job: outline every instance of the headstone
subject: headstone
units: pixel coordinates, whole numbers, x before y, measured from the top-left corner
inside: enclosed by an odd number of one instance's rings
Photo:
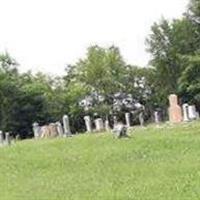
[[[63,120],[64,132],[65,136],[71,136],[71,132],[69,124],[69,117],[66,115],[63,116]]]
[[[63,128],[60,122],[56,122],[57,130],[59,136],[62,137],[63,137],[64,133]]]
[[[110,129],[109,120],[107,120],[109,119],[105,120],[105,129],[106,131],[110,131]]]
[[[48,126],[49,131],[50,135],[49,137],[57,137],[59,134],[57,128],[57,124],[55,123],[50,123]]]
[[[126,126],[129,127],[131,126],[130,117],[130,113],[125,113]]]
[[[114,126],[113,131],[114,134],[117,138],[128,137],[127,132],[127,127],[122,123],[118,123]]]
[[[188,122],[190,120],[189,117],[189,109],[188,111],[189,105],[186,103],[182,105],[183,113],[183,121]]]
[[[156,124],[159,124],[161,120],[160,117],[160,115],[158,111],[155,111],[154,114],[154,119]]]
[[[3,133],[4,132],[0,131],[0,145],[3,145],[4,141]]]
[[[15,141],[19,141],[20,139],[20,135],[18,133],[15,137]]]
[[[189,105],[188,109],[189,117],[190,120],[195,120],[197,118],[197,114],[195,105]]]
[[[169,112],[169,119],[171,123],[178,123],[182,122],[183,118],[182,116],[182,112],[181,108],[178,104],[178,99],[177,95],[173,94],[172,93],[169,97],[169,105],[170,103]]]
[[[84,117],[86,128],[87,133],[88,132],[92,132],[92,124],[90,116],[86,116]]]
[[[117,125],[118,124],[117,117],[115,116],[113,116],[113,126]]]
[[[43,138],[49,138],[51,136],[51,132],[49,128],[49,125],[43,125],[45,126],[41,126],[40,129],[40,136],[38,137]]]
[[[10,145],[11,143],[10,133],[8,132],[6,132],[5,135],[5,143],[6,145]]]
[[[41,128],[37,122],[35,122],[34,124],[33,122],[33,126],[34,138],[36,139],[40,137],[40,132]]]
[[[104,126],[102,118],[99,118],[95,119],[94,123],[95,122],[96,131],[103,131],[104,130]]]
[[[143,127],[144,125],[144,113],[142,112],[139,113],[139,118],[140,126]]]

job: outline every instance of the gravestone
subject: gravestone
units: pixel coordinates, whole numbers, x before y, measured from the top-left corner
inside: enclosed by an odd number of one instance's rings
[[[105,121],[105,129],[106,131],[110,131],[110,129],[109,120],[107,118]]]
[[[6,145],[10,145],[11,143],[11,139],[10,134],[11,133],[7,132],[5,134],[5,143]]]
[[[154,119],[156,124],[159,124],[161,121],[160,117],[160,113],[158,111],[154,111]]]
[[[64,133],[63,128],[60,122],[56,122],[57,130],[59,136],[62,137],[63,137]]]
[[[40,132],[41,128],[37,122],[35,122],[34,124],[33,122],[33,126],[34,138],[36,139],[40,137]]]
[[[86,116],[84,117],[86,128],[87,133],[88,132],[92,132],[92,124],[90,116]]]
[[[50,137],[50,133],[49,126],[47,125],[43,125],[45,126],[41,126],[40,129],[40,133],[39,138],[49,138]]]
[[[96,131],[103,131],[104,130],[104,126],[102,118],[99,118],[95,119],[94,123],[95,122]]]
[[[113,116],[113,126],[117,125],[118,121],[117,122],[117,117],[115,116]]]
[[[171,123],[178,123],[182,122],[183,118],[182,116],[182,112],[181,108],[178,104],[178,99],[177,95],[173,94],[172,93],[169,97],[169,105],[170,103],[169,112],[169,119]]]
[[[197,117],[197,113],[195,105],[189,105],[188,108],[188,115],[190,120],[195,120]]]
[[[65,116],[64,114],[63,119],[64,133],[65,136],[71,136],[71,132],[69,124],[69,118],[66,114]]]
[[[0,131],[0,145],[3,145],[4,141],[3,133],[4,132]]]
[[[129,127],[131,127],[130,117],[130,113],[125,113],[126,126]]]
[[[183,113],[183,121],[188,122],[190,120],[189,117],[189,109],[188,111],[189,105],[186,103],[182,105]]]
[[[40,138],[53,138],[58,136],[57,125],[54,123],[50,123],[49,125],[45,125],[40,127]]]
[[[50,137],[57,137],[59,135],[58,132],[56,123],[50,123],[48,126],[48,128],[50,133]]]
[[[117,138],[128,137],[127,132],[127,127],[122,123],[120,122],[116,124],[115,125],[113,128],[113,132],[114,134]]]
[[[20,139],[20,135],[18,133],[15,137],[15,141],[19,141]]]
[[[140,126],[143,127],[144,125],[144,113],[142,112],[140,112],[138,117],[139,117]]]

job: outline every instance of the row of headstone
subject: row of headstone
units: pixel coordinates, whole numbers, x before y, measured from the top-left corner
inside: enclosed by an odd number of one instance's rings
[[[5,133],[5,137],[4,139],[4,135],[2,131],[0,131],[0,146],[11,145],[11,140],[10,133],[8,132]]]
[[[117,122],[116,116],[114,117],[114,121],[113,130],[114,136],[116,136],[118,138],[124,137],[128,137],[127,132],[127,128],[130,127],[130,114],[125,113],[127,114],[125,115],[126,119],[126,122],[128,122],[127,125],[122,124],[124,123]],[[95,132],[104,131],[102,130],[111,131],[108,119],[105,120],[105,122],[103,122],[102,118],[98,118],[94,120],[95,128]],[[85,116],[84,118],[87,132],[89,133],[93,132],[92,126],[92,122],[90,116]]]
[[[199,119],[199,114],[196,109],[195,105],[191,105],[187,104],[188,103],[182,105],[182,109],[181,107],[178,103],[178,99],[177,95],[173,94],[172,93],[169,97],[169,105],[170,103],[169,112],[169,118],[170,122],[174,123],[178,123],[183,121],[187,122],[188,121]]]
[[[103,130],[109,131],[110,129],[109,121],[107,120],[106,119],[104,123],[102,118],[98,118],[94,120],[95,127],[95,131],[98,132],[105,131]],[[89,133],[93,132],[92,123],[91,117],[89,116],[85,116],[84,118],[86,129],[87,132]]]
[[[111,129],[109,124],[109,120],[107,118],[104,123],[102,118],[98,118],[94,120],[95,127],[95,131],[99,132],[104,130],[109,131]],[[89,116],[85,116],[84,119],[87,133],[88,132],[93,132],[92,123],[91,117]],[[131,126],[131,114],[129,113],[125,113],[125,122],[126,122],[125,126],[128,128],[132,127]],[[139,115],[139,121],[141,126],[144,126],[144,115],[142,111]],[[119,124],[117,120],[117,118],[115,115],[113,118],[113,127],[117,126]]]
[[[69,117],[66,115],[64,115],[62,121],[63,119],[63,127],[62,124],[60,122],[52,123],[48,125],[40,126],[37,122],[33,123],[33,127],[34,137],[37,138],[54,137],[58,136],[60,137],[64,137],[71,136],[72,133],[71,133],[69,121]],[[110,131],[111,127],[110,129],[109,121],[108,119],[104,122],[102,118],[98,118],[94,120],[95,127],[95,131],[98,132],[105,131],[103,130]],[[87,133],[88,132],[93,132],[92,123],[90,116],[85,116],[84,119]],[[126,128],[132,127],[131,126],[131,117],[130,113],[125,113]],[[140,125],[143,126],[144,124],[144,118],[143,113],[140,113],[139,116]],[[115,115],[113,119],[114,121],[114,127],[118,125],[117,117]]]
[[[39,125],[37,122],[33,123],[33,128],[34,136],[37,140],[37,138],[54,137],[58,136],[63,137],[67,137],[72,135],[69,122],[69,117],[66,115],[64,115],[63,118],[63,127],[62,124],[60,122],[52,123],[48,125],[40,126]]]

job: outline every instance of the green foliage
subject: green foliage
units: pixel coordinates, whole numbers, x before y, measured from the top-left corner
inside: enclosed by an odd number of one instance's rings
[[[167,105],[167,96],[171,93],[178,93],[179,89],[179,79],[183,71],[185,70],[187,63],[183,57],[184,56],[190,56],[194,55],[196,51],[200,50],[200,36],[199,27],[195,24],[188,17],[184,17],[181,19],[177,19],[170,22],[163,18],[160,23],[155,23],[152,27],[152,32],[147,40],[148,51],[152,54],[152,59],[150,63],[155,69],[155,87],[154,89],[160,100],[160,104]]]
[[[91,90],[93,89],[99,94],[107,95],[108,94],[113,94],[118,91],[123,87],[122,82],[124,71],[124,67],[125,65],[123,60],[120,54],[119,49],[115,47],[111,47],[107,49],[102,48],[98,46],[93,46],[88,49],[87,57],[83,60],[82,61],[81,59],[77,65],[79,75],[78,76],[79,80],[87,86],[91,88]]]
[[[200,105],[200,56],[198,55],[194,55],[196,56],[191,56],[187,58],[187,65],[181,76],[179,80],[179,90],[182,95],[185,99],[183,99],[199,105]]]
[[[124,86],[123,84],[123,80],[125,76],[125,64],[120,54],[119,49],[113,46],[109,48],[104,48],[97,46],[90,46],[85,59],[80,60],[76,65],[72,66],[68,66],[67,70],[67,74],[64,78],[66,87],[68,85],[68,97],[71,102],[70,111],[72,117],[74,112],[82,116],[84,114],[94,113],[96,112],[103,117],[105,117],[111,111],[112,95],[122,90]],[[86,97],[93,94],[101,95],[106,98],[104,103],[102,103],[95,99],[95,104],[90,111],[84,111],[78,107],[78,103]],[[78,112],[81,111],[82,113]]]
[[[135,66],[127,65],[126,68],[124,82],[123,84],[124,86],[123,90],[125,93],[132,94],[133,98],[138,101],[142,103],[146,104],[149,99],[153,89],[151,86],[153,83],[154,71],[151,67],[145,68]]]
[[[200,0],[190,0],[189,7],[188,5],[189,9],[189,12],[190,16],[194,18],[196,21],[196,22],[200,23],[199,19],[200,17]]]
[[[177,81],[184,67],[181,62],[181,55],[193,54],[196,49],[198,49],[197,44],[198,40],[196,39],[195,30],[190,22],[186,19],[179,20],[175,20],[171,23],[163,19],[160,24],[154,24],[152,27],[152,33],[147,41],[148,51],[153,55],[153,59],[151,61],[152,66],[156,68],[160,82],[163,86],[167,86],[168,92],[172,93],[177,91]]]
[[[62,117],[63,113],[63,109],[65,101],[62,94],[62,85],[58,78],[51,78],[41,73],[34,75],[30,72],[19,74],[16,67],[16,63],[7,53],[0,55],[0,99],[1,103],[0,116],[0,129],[4,131],[10,131],[14,135],[18,134],[23,138],[32,136],[32,123],[36,121],[42,124],[58,120]]]

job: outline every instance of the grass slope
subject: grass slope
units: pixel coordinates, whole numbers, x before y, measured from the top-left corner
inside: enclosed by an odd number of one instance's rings
[[[0,199],[3,200],[135,200],[147,200],[165,199],[174,200],[178,199],[183,200],[187,199],[194,200],[199,199],[200,195],[200,122],[196,122],[175,126],[171,126],[163,125],[160,129],[153,126],[144,129],[138,128],[132,131],[130,139],[115,139],[109,134],[81,135],[65,139],[53,139],[36,141],[30,140],[20,142],[10,147],[0,148]]]

